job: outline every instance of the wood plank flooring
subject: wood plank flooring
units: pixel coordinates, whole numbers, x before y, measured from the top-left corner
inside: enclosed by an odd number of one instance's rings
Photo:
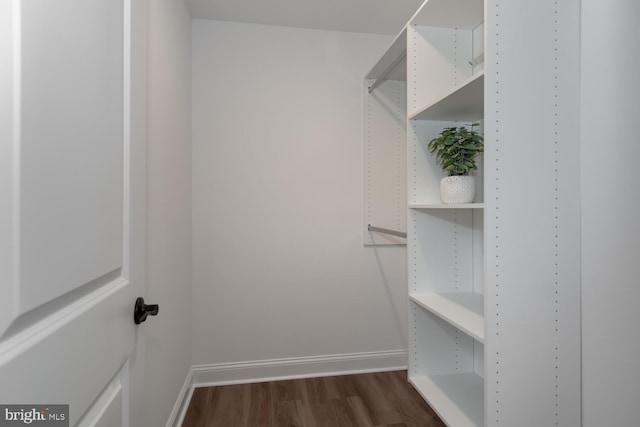
[[[195,389],[182,427],[441,427],[446,426],[406,380],[406,371],[326,377],[200,388]]]

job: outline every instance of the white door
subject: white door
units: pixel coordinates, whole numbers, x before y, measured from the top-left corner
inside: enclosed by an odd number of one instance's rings
[[[38,405],[70,404],[69,425],[130,426],[131,366],[135,353],[136,327],[133,320],[133,303],[144,286],[144,80],[145,8],[143,0],[1,0],[0,5],[0,405],[21,404],[26,411]],[[8,415],[0,411],[0,426]]]

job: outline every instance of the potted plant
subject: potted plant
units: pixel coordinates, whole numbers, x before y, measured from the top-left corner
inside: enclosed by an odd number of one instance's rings
[[[475,180],[471,172],[477,170],[476,158],[479,153],[483,152],[484,145],[483,136],[473,129],[479,123],[472,123],[469,130],[465,127],[450,127],[443,130],[438,137],[431,140],[428,144],[428,148],[432,154],[435,153],[436,161],[447,176],[442,179],[440,185],[441,201],[446,204],[459,203],[472,203],[475,196]]]

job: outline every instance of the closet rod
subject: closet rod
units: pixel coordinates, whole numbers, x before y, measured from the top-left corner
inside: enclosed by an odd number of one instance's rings
[[[406,48],[394,61],[372,84],[368,89],[368,93],[370,93],[378,86],[385,81],[386,76],[403,60],[406,58]]]
[[[405,238],[407,237],[407,233],[405,232],[398,231],[372,226],[368,223],[368,231],[371,231],[383,233]]]

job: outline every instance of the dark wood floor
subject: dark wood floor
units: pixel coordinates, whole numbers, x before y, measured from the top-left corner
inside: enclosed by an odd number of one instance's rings
[[[292,380],[201,388],[195,390],[182,427],[442,427],[443,423],[406,380],[406,371],[389,372]]]

